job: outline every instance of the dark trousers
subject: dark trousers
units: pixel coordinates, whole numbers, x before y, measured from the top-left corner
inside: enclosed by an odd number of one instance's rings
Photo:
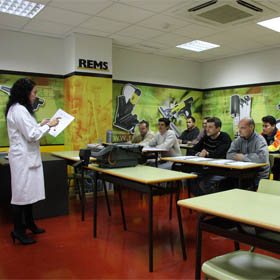
[[[27,227],[29,228],[34,226],[35,225],[33,215],[32,204],[27,204],[29,205],[12,205],[12,209],[14,225],[14,231],[18,233],[24,233]]]

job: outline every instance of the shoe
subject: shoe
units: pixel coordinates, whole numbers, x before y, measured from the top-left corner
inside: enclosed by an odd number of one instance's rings
[[[36,240],[30,238],[24,233],[18,233],[14,231],[12,232],[11,233],[11,237],[13,241],[13,244],[15,244],[15,240],[17,239],[19,240],[21,244],[26,245],[28,245],[36,243]]]
[[[38,228],[35,224],[31,226],[26,226],[26,229],[28,229],[34,234],[40,234],[45,233],[45,229]]]

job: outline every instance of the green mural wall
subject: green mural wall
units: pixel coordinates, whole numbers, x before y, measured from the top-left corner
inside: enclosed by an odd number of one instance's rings
[[[0,146],[2,147],[9,146],[9,144],[7,132],[5,115],[4,115],[6,104],[8,100],[7,88],[11,88],[14,83],[17,79],[25,77],[33,80],[37,85],[38,92],[38,96],[45,101],[43,105],[38,107],[38,109],[35,113],[35,117],[38,122],[45,118],[51,117],[56,112],[58,108],[64,109],[64,78],[53,78],[45,77],[17,75],[11,74],[0,74]],[[64,133],[62,133],[55,138],[47,134],[46,136],[41,139],[40,143],[43,145],[47,145],[51,144],[55,145],[60,144],[64,144]]]
[[[165,116],[160,112],[159,107],[165,110],[169,108],[173,114],[172,121],[181,133],[186,129],[186,114],[183,113],[185,105],[184,101],[191,100],[191,115],[195,117],[197,121],[197,126],[201,128],[202,118],[201,120],[202,110],[202,91],[197,91],[193,90],[172,88],[137,84],[132,83],[134,87],[141,91],[141,95],[136,98],[132,97],[132,103],[135,105],[131,114],[136,114],[138,120],[145,120],[150,123],[150,127],[154,132],[158,132],[157,123],[158,125],[158,119]],[[115,121],[118,107],[118,97],[123,94],[124,87],[129,83],[113,82],[113,96],[112,103],[113,109],[112,113],[113,121]],[[130,133],[113,125],[113,141],[118,141],[118,135],[125,134],[129,134]],[[181,109],[181,113],[174,114],[177,108]],[[136,126],[135,133],[138,133],[138,129]]]
[[[256,126],[256,132],[262,132],[262,122],[261,120],[263,116],[270,115],[274,116],[277,120],[280,119],[279,103],[280,99],[280,87],[279,83],[274,85],[252,86],[253,87],[236,88],[216,90],[211,90],[204,93],[202,104],[202,112],[203,117],[210,116],[214,116],[219,117],[222,121],[222,130],[228,133],[233,138],[237,128],[234,124],[235,119],[231,105],[231,96],[238,96],[240,100],[240,110],[243,106],[247,106],[247,114],[254,119]],[[245,103],[250,99],[250,105]],[[240,112],[242,116],[242,110]]]

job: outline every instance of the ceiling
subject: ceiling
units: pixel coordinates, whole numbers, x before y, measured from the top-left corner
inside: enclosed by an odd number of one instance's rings
[[[31,19],[0,13],[0,29],[5,29],[60,38],[65,38],[74,32],[104,37],[113,38],[113,46],[134,50],[141,52],[202,62],[279,47],[280,43],[280,33],[268,29],[256,24],[256,22],[280,16],[280,0],[244,0],[248,3],[263,9],[263,12],[257,12],[236,3],[236,0],[219,0],[214,4],[194,12],[188,12],[188,9],[209,1],[210,0],[36,0],[32,1],[47,5],[35,18]],[[222,47],[200,52],[195,52],[176,48],[177,45],[193,40],[202,40],[219,45]],[[238,19],[238,12],[246,16]],[[232,13],[237,9],[237,14]]]

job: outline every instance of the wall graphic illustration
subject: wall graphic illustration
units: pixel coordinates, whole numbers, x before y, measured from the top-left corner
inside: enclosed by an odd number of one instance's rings
[[[30,75],[26,76],[22,75],[6,74],[0,74],[0,146],[5,147],[9,146],[9,142],[7,132],[6,122],[5,115],[5,110],[9,95],[10,89],[16,80],[20,78],[26,77],[34,81],[37,85],[38,93],[38,97],[34,105],[35,113],[35,117],[38,122],[45,118],[51,117],[56,112],[58,108],[64,109],[64,85],[63,78],[53,78],[33,76]],[[40,141],[40,145],[51,145],[64,144],[64,133],[62,133],[55,138],[49,135],[44,136]]]
[[[138,134],[139,133],[137,125],[141,120],[147,120],[150,124],[150,129],[158,133],[158,119],[162,117],[169,118],[172,122],[171,127],[178,136],[186,129],[186,117],[190,115],[194,116],[197,121],[197,125],[201,127],[202,91],[197,91],[182,89],[153,86],[141,85],[141,84],[113,82],[113,114],[115,121],[113,127],[113,142],[127,141],[132,138],[133,131]],[[132,127],[135,129],[126,129],[129,127],[121,127],[120,125],[116,125],[117,119],[123,112],[120,107],[120,98],[124,100],[124,92],[128,86],[130,89],[130,94],[131,106],[124,102],[125,106],[129,106],[130,114],[128,119],[133,119],[134,123],[132,122],[129,128]]]
[[[131,84],[128,83],[123,86],[121,95],[119,96],[118,97],[118,102],[116,111],[115,120],[113,124],[114,126],[131,133],[132,134],[134,134],[136,126],[139,122],[137,114],[132,114],[133,110],[137,103],[137,102],[141,95],[141,90]]]
[[[105,142],[106,136],[106,131],[112,129],[112,79],[108,78],[88,76],[81,76],[75,75],[65,79],[65,111],[74,116],[76,118],[65,131],[65,150],[78,150],[86,147],[90,143],[98,143],[100,138],[101,142]]]
[[[249,117],[253,118],[256,124],[256,131],[260,133],[262,130],[262,116],[271,115],[275,117],[277,121],[277,127],[280,127],[280,109],[279,105],[280,101],[280,84],[275,84],[273,85],[260,85],[251,87],[223,89],[206,91],[203,96],[203,103],[202,107],[203,117],[208,116],[214,116],[219,117],[222,121],[222,130],[228,133],[233,139],[237,136],[238,130],[238,121],[244,117]]]

